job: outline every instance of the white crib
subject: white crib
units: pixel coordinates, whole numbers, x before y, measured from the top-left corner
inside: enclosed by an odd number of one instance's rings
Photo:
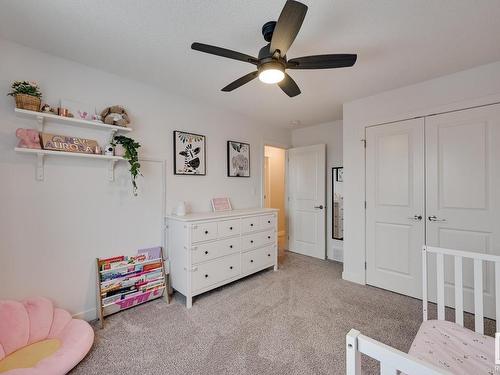
[[[495,283],[496,331],[500,333],[500,256],[434,247],[424,246],[422,250],[423,294],[423,322],[415,339],[409,354],[400,351],[361,334],[359,331],[353,329],[346,335],[346,375],[361,375],[361,353],[380,361],[381,375],[396,375],[400,371],[408,375],[441,375],[461,373],[466,373],[464,367],[474,368],[474,375],[495,373],[494,352],[494,338],[483,336],[484,330],[483,301],[483,262],[493,262],[495,271]],[[472,259],[474,264],[474,300],[475,332],[463,327],[463,258]],[[446,255],[454,258],[455,286],[455,323],[445,322],[445,297],[444,261]],[[436,253],[437,291],[437,307],[438,317],[437,321],[428,321],[428,289],[427,259],[428,253]],[[435,348],[448,355],[457,363],[449,363],[441,357],[439,361],[435,360],[430,353],[429,347],[435,344],[429,338],[433,333],[429,330],[434,330],[440,334],[442,340],[456,340],[452,342],[440,342]],[[474,351],[474,355],[467,356],[465,365],[459,362],[463,357],[458,358],[449,348],[456,348],[457,343],[465,345],[467,350]],[[460,370],[456,370],[454,366],[459,366]]]

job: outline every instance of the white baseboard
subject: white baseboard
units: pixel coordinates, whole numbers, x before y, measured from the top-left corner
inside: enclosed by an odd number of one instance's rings
[[[74,317],[72,318],[81,319],[87,321],[91,321],[97,319],[97,310],[94,308],[81,312],[71,315]]]

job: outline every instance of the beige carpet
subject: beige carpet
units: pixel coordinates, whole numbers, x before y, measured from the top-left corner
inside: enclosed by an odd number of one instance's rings
[[[364,334],[404,351],[408,350],[421,321],[421,303],[417,300],[375,288],[346,282],[341,279],[342,265],[289,253],[279,271],[265,271],[198,297],[190,310],[185,309],[183,297],[177,294],[170,306],[161,301],[154,301],[107,318],[104,330],[96,328],[95,344],[88,356],[76,367],[72,374],[321,374],[345,374],[345,334],[354,327]],[[376,373],[378,366],[375,362],[363,360],[364,373]],[[495,329],[492,321],[487,328],[490,334]],[[469,315],[465,322],[470,325],[473,321]]]

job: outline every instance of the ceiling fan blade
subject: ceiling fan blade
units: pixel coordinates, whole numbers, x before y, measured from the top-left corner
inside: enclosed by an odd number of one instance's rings
[[[192,43],[191,48],[195,50],[219,56],[241,61],[246,62],[257,65],[258,61],[259,60],[249,55],[227,49],[210,45],[194,42],[196,43]]]
[[[326,54],[322,55],[308,56],[291,59],[287,62],[287,68],[292,69],[324,69],[335,68],[350,67],[354,65],[357,59],[357,54]]]
[[[254,71],[234,81],[223,88],[222,87],[221,91],[228,92],[232,91],[237,88],[249,82],[254,79],[258,76],[258,71]]]
[[[277,50],[279,50],[282,57],[286,55],[286,53],[295,39],[300,29],[306,14],[308,7],[300,2],[292,0],[287,0],[287,1],[280,15],[274,30],[270,45],[270,52],[273,53]]]
[[[286,73],[285,74],[285,78],[281,81],[278,84],[281,89],[290,97],[293,97],[298,95],[302,92],[298,86],[292,78]]]

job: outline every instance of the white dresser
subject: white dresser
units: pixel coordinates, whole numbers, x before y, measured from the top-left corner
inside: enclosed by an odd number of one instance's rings
[[[168,255],[170,267],[171,284],[174,289],[186,296],[186,305],[188,309],[192,306],[192,297],[272,266],[276,270],[278,265],[277,256],[277,209],[248,209],[214,213],[197,213],[184,216],[168,216]]]

